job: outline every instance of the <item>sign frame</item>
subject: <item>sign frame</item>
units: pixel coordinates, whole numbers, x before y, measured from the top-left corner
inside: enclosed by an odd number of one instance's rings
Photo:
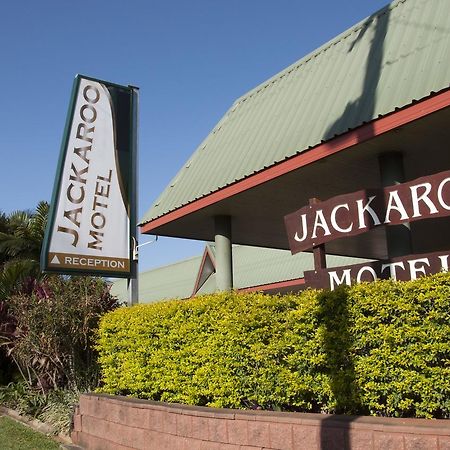
[[[137,216],[136,205],[133,205],[136,187],[134,180],[137,170],[137,150],[136,146],[137,120],[136,114],[137,96],[137,88],[121,85],[93,77],[77,74],[73,83],[59,155],[46,228],[41,250],[40,260],[41,270],[46,273],[55,273],[71,275],[83,275],[118,278],[132,278],[136,270],[133,258],[133,238],[136,234],[136,230],[132,226],[136,224]],[[129,91],[130,99],[129,112],[130,122],[128,138],[129,158],[128,170],[125,174],[128,180],[128,184],[126,193],[129,204],[124,206],[128,213],[128,253],[129,269],[123,271],[95,269],[96,270],[61,267],[50,267],[48,262],[51,239],[56,218],[64,173],[64,169],[68,148],[71,130],[75,113],[77,97],[82,79],[102,84],[108,87],[112,87],[122,90]]]

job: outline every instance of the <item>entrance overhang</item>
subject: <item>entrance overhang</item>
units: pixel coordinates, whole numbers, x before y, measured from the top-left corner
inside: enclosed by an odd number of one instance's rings
[[[289,248],[283,220],[284,216],[308,204],[308,200],[314,196],[322,200],[338,195],[380,186],[380,180],[378,160],[381,154],[393,151],[402,152],[404,161],[405,181],[414,179],[450,168],[450,89],[446,89],[372,121],[245,178],[172,211],[141,226],[141,233],[201,240],[214,240],[214,217],[220,215],[232,216],[233,242],[240,244],[285,249]],[[327,244],[326,251],[331,254],[380,259],[387,258],[385,230],[381,227],[359,236],[342,239]],[[446,235],[450,222],[449,218],[440,218],[411,224],[413,253],[437,251],[445,246],[448,239]]]

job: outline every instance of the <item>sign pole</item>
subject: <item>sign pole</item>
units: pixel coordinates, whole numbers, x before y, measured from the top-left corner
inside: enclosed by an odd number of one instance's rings
[[[325,244],[322,244],[318,245],[313,245],[314,267],[315,270],[321,270],[326,268],[326,259]],[[312,198],[308,200],[310,206],[319,204],[320,200],[316,198]]]
[[[131,144],[131,161],[130,194],[130,228],[131,250],[131,255],[130,262],[131,266],[130,277],[128,280],[128,285],[129,307],[138,303],[139,294],[138,283],[138,254],[137,249],[138,245],[137,234],[138,191],[138,127],[139,105],[139,88],[130,85],[132,92],[132,103],[131,101],[132,115]]]
[[[412,253],[412,249],[410,224],[408,222],[395,226],[389,226],[385,227],[387,252],[389,258],[407,255]],[[403,155],[399,152],[382,153],[378,158],[379,162],[380,175],[382,186],[387,187],[400,184],[404,182],[404,178]]]

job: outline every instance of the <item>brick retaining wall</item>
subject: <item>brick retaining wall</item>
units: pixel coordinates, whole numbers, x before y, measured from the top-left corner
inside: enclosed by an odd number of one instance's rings
[[[450,420],[401,419],[367,417],[333,416],[303,413],[283,413],[267,411],[246,411],[188,406],[133,399],[117,396],[83,394],[74,416],[74,429],[72,436],[74,443],[91,450],[147,449],[158,450],[308,450],[450,450]]]

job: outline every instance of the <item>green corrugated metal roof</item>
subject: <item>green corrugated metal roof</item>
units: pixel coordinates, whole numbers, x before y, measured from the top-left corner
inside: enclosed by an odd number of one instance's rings
[[[304,252],[293,255],[288,250],[284,250],[256,247],[237,245],[233,247],[233,266],[234,288],[239,289],[295,279],[304,277],[304,271],[313,270],[314,266],[313,254]],[[327,267],[343,266],[358,263],[366,260],[356,258],[327,255]]]
[[[450,80],[450,65],[447,60],[450,49],[450,0],[398,0],[361,22],[237,100],[167,187],[142,220],[143,224],[250,175],[375,118],[384,115],[449,86]]]
[[[192,295],[198,271],[203,257],[199,256],[145,272],[139,274],[139,298],[141,302],[148,303],[166,299],[181,298],[187,298]],[[128,297],[127,290],[127,279],[122,279],[114,282],[111,289],[111,293],[116,296],[122,301],[127,301]]]
[[[293,256],[288,250],[281,250],[248,246],[237,245],[233,247],[233,259],[234,289],[240,289],[278,282],[302,278],[305,270],[310,270],[314,269],[313,255],[309,253],[299,253]],[[202,257],[198,256],[184,261],[145,272],[139,274],[139,302],[148,303],[171,298],[187,298],[192,295],[196,279],[201,265]],[[327,267],[333,267],[354,264],[365,260],[355,258],[333,256],[327,255]],[[117,295],[122,301],[127,301],[126,280],[121,279],[114,282],[111,291],[113,295]],[[202,286],[198,294],[213,293],[216,289],[215,273],[213,273]],[[208,244],[211,251],[214,251],[214,245]]]

